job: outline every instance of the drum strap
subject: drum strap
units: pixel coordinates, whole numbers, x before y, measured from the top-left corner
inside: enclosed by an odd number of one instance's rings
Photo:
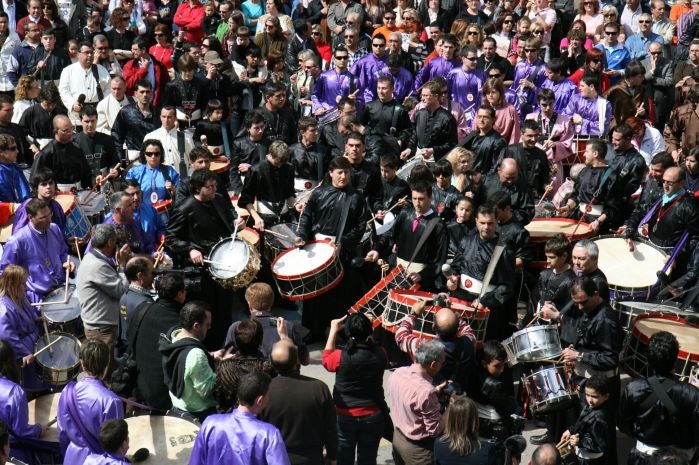
[[[223,121],[219,124],[221,125],[221,129],[223,141],[224,149],[224,155],[229,158],[231,157],[231,153],[230,148],[228,137],[228,132],[226,127],[226,123]]]
[[[335,243],[340,246],[341,240],[343,235],[349,210],[350,203],[350,199],[348,198],[343,202],[343,206],[342,208],[340,221]]]
[[[179,167],[179,172],[181,176],[186,176],[187,172],[187,168],[185,158],[185,134],[181,131],[177,131],[177,143],[178,151],[180,156]]]
[[[646,379],[653,391],[659,399],[662,404],[668,409],[669,418],[674,418],[677,414],[678,409],[674,403],[667,394],[666,390],[662,386],[655,377],[651,376]]]
[[[154,302],[148,301],[144,301],[137,306],[134,311],[138,312],[140,310],[136,319],[134,327],[134,332],[129,335],[128,342],[128,357],[135,359],[136,354],[135,345],[137,338],[139,330],[146,314],[151,307]]]
[[[436,225],[440,220],[439,216],[434,216],[427,224],[414,250],[410,260],[409,265],[413,263],[417,255],[422,248],[426,242],[429,236],[436,226]]]
[[[97,65],[93,64],[91,66],[91,71],[96,83],[96,90],[98,97],[98,102],[104,99],[104,96],[103,91],[100,84],[99,75]]]
[[[396,135],[398,120],[400,114],[401,106],[397,104],[394,104],[392,111],[391,124],[390,129],[389,131],[390,135],[395,137]]]

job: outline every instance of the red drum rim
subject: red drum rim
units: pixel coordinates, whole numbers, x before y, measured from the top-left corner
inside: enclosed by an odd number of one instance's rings
[[[288,281],[308,277],[316,274],[324,269],[336,259],[337,259],[337,249],[327,260],[311,270],[295,275],[281,275],[274,271],[275,264],[285,255],[295,250],[300,247],[291,247],[282,252],[271,262],[270,267],[275,278],[284,281]],[[329,246],[330,242],[325,240],[313,240],[315,241],[310,241],[304,244],[304,247],[313,244],[325,244]],[[344,269],[342,275],[344,275]]]
[[[354,313],[359,312],[359,308],[367,304],[382,290],[403,271],[403,267],[399,264],[394,268],[377,283],[354,304],[349,308],[348,313]],[[414,286],[415,291],[419,290],[419,285],[417,282]]]
[[[591,237],[593,234],[589,223],[584,222],[580,222],[580,226],[579,230],[582,229],[582,231],[576,232],[576,234],[572,236],[561,231],[570,241],[577,241]],[[559,218],[555,217],[553,218],[533,218],[530,223],[537,222],[546,222],[563,223],[574,224],[578,223],[578,220],[567,218]],[[546,242],[554,236],[538,236],[529,231],[531,242]]]
[[[224,173],[230,168],[230,161],[226,156],[216,157],[211,159],[210,171],[217,174]],[[218,166],[214,167],[214,165],[215,164]]]
[[[640,331],[637,327],[638,323],[647,319],[651,319],[671,321],[690,328],[699,329],[699,324],[692,324],[687,322],[684,317],[665,313],[651,313],[637,316],[634,322],[632,333],[634,335],[644,344],[648,344],[652,334],[649,336]],[[684,360],[690,360],[695,362],[699,362],[699,353],[692,352],[688,352],[687,348],[680,346],[677,358]],[[672,333],[672,328],[668,328],[664,330]]]
[[[344,277],[344,268],[336,279],[322,289],[300,295],[299,294],[291,296],[286,294],[282,294],[285,299],[293,301],[301,301],[310,299],[324,294],[330,291],[336,287],[341,281]]]
[[[55,200],[60,204],[65,216],[69,216],[77,207],[77,196],[71,192],[60,191],[54,196],[54,200]],[[66,211],[62,203],[57,200],[59,196],[72,197],[73,201]]]
[[[256,247],[259,247],[260,241],[260,236],[258,232],[254,229],[250,227],[244,227],[243,229],[238,231],[238,236],[236,237],[246,240],[246,238],[239,234],[244,231],[249,234],[250,234],[256,239],[255,242],[251,243],[248,241],[249,244]]]
[[[465,308],[443,307],[436,305],[430,305],[433,313],[443,308],[448,308],[460,317],[468,317],[477,320],[486,320],[489,316],[490,311],[487,307],[481,310],[476,310],[471,307],[469,302],[458,298],[448,297],[453,306],[454,304]],[[388,299],[404,305],[410,306],[420,299],[414,297],[424,298],[426,300],[432,300],[435,294],[417,290],[394,289],[389,292]]]

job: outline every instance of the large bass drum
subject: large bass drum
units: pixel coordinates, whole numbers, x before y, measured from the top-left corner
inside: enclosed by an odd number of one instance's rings
[[[310,241],[302,247],[294,247],[286,250],[276,257],[271,264],[272,273],[281,295],[289,300],[296,301],[309,299],[324,294],[338,285],[344,276],[344,270],[336,248],[327,241]]]

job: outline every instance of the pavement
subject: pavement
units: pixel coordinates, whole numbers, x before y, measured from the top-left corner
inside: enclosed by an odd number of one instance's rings
[[[304,375],[319,379],[325,382],[332,391],[336,374],[327,372],[322,366],[321,361],[324,344],[317,343],[309,345],[310,357],[310,362],[308,366],[303,366],[300,372]],[[536,447],[528,441],[533,436],[544,433],[545,430],[536,426],[533,421],[527,421],[525,428],[522,434],[527,441],[528,445],[522,457],[522,463],[528,463]],[[634,444],[634,440],[617,431],[617,441],[618,463],[621,464],[627,463],[626,459],[628,452]],[[394,464],[391,451],[391,443],[382,439],[379,449],[377,462],[379,465],[390,464]],[[300,318],[297,311],[290,310],[274,309],[273,314],[298,323],[300,324]],[[393,370],[386,370],[384,373],[384,389],[386,386],[387,381]],[[626,375],[622,375],[622,388],[630,378]]]

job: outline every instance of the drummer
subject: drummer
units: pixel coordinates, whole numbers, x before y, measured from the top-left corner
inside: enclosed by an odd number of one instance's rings
[[[589,223],[594,233],[603,233],[607,231],[615,224],[619,223],[624,210],[623,190],[617,174],[605,162],[607,147],[606,143],[599,139],[590,139],[584,152],[585,166],[579,175],[572,193],[564,206],[558,210],[559,214]]]
[[[545,245],[544,250],[546,258],[547,268],[540,272],[537,286],[533,292],[536,297],[537,307],[536,311],[542,310],[546,308],[563,309],[570,301],[570,297],[569,288],[576,276],[571,265],[572,245],[565,235],[561,233],[548,240]],[[529,321],[524,321],[525,325]]]
[[[447,282],[447,288],[457,296],[471,302],[472,306],[477,310],[486,307],[490,308],[490,315],[486,338],[502,340],[511,335],[513,329],[509,322],[515,322],[514,306],[510,306],[514,297],[512,277],[514,275],[515,261],[514,252],[505,245],[500,255],[493,256],[501,239],[497,227],[497,214],[494,208],[482,205],[478,208],[476,216],[476,227],[477,233],[468,235],[463,239],[451,265],[451,275]],[[494,273],[485,290],[483,290],[485,274],[491,260],[497,260]]]
[[[15,354],[10,343],[4,340],[0,340],[0,403],[3,407],[0,411],[0,420],[7,424],[12,433],[13,443],[21,446],[22,439],[36,439],[41,437],[43,428],[38,424],[32,425],[28,424],[28,403],[26,395],[22,387],[18,384],[20,377]],[[11,455],[24,460],[28,459],[22,449],[11,449]],[[26,444],[27,451],[33,450],[30,445]]]
[[[33,199],[25,206],[29,217],[29,225],[15,232],[6,244],[0,264],[0,271],[3,271],[10,263],[23,266],[29,271],[29,277],[27,283],[27,297],[31,303],[41,302],[48,293],[64,284],[66,272],[73,273],[75,269],[75,264],[67,258],[67,247],[63,233],[56,224],[51,223],[52,214],[48,204],[44,200]]]
[[[190,190],[194,195],[181,202],[173,209],[166,235],[166,244],[177,264],[182,267],[190,265],[203,266],[205,258],[209,255],[213,247],[223,238],[230,237],[235,227],[240,228],[244,226],[244,220],[237,217],[229,198],[217,194],[217,175],[206,169],[194,171],[190,180]],[[214,310],[213,326],[206,341],[208,347],[217,349],[222,346],[227,329],[231,323],[231,307],[233,299],[232,294],[211,278],[208,273],[202,273],[202,295],[196,297],[208,302]]]
[[[619,230],[632,248],[633,246],[631,240],[638,236],[638,227],[642,228],[642,235],[646,237],[656,246],[670,250],[677,245],[681,237],[686,232],[690,241],[696,236],[699,229],[699,214],[694,197],[685,192],[685,172],[679,168],[674,166],[666,169],[662,175],[663,196],[657,200],[644,212],[636,209],[633,214]]]
[[[58,405],[57,424],[59,435],[59,441],[65,451],[65,458],[64,463],[78,464],[83,463],[90,453],[103,453],[103,449],[95,435],[102,423],[107,420],[124,418],[124,405],[117,395],[108,389],[103,382],[111,357],[110,351],[107,345],[102,341],[92,339],[83,343],[80,350],[79,359],[84,376],[76,382],[72,381],[67,384],[61,394]]]
[[[214,157],[211,152],[207,147],[200,145],[196,145],[189,153],[188,157],[192,172],[202,169],[210,169],[211,163]],[[180,202],[191,196],[189,185],[190,176],[185,177],[181,177],[179,185],[177,187],[175,198],[175,205]],[[225,197],[228,195],[227,191],[225,186],[228,180],[228,173],[224,173],[225,179],[218,178],[217,193]]]
[[[20,266],[9,264],[0,277],[0,338],[10,344],[17,357],[17,366],[21,368],[21,383],[24,389],[41,389],[43,385],[38,378],[33,355],[35,343],[40,336],[40,332],[36,317],[37,311],[30,306],[26,296],[26,283],[28,279],[28,273],[26,269]]]
[[[323,179],[328,161],[329,155],[329,151],[326,146],[318,142],[319,134],[319,126],[318,122],[315,118],[308,116],[300,117],[298,124],[299,130],[299,142],[288,146],[292,153],[291,160],[295,170],[295,176],[299,178],[319,182]]]
[[[128,244],[133,254],[153,254],[156,249],[155,245],[145,233],[142,228],[140,222],[134,219],[135,203],[132,197],[123,191],[117,191],[110,196],[109,201],[111,208],[112,215],[104,221],[104,224],[110,224],[115,226],[117,231],[117,244],[119,248],[124,244]]]
[[[642,188],[637,205],[632,215],[640,215],[639,218],[643,216],[652,206],[659,199],[663,196],[663,174],[667,168],[674,165],[674,161],[668,152],[659,152],[652,157],[649,166],[649,170]],[[618,234],[624,231],[617,231]],[[683,184],[682,188],[686,187]]]
[[[265,136],[266,124],[266,120],[262,113],[256,110],[251,110],[246,113],[243,124],[245,130],[243,134],[235,138],[232,149],[230,169],[229,173],[230,177],[230,189],[236,192],[241,192],[243,185],[243,180],[251,166],[263,160],[268,152],[271,141]]]
[[[55,200],[57,190],[53,172],[48,169],[42,169],[35,172],[31,178],[30,183],[32,191],[32,198],[37,198],[47,202],[52,213],[52,217],[51,221],[57,225],[63,231],[65,231],[66,219],[62,206]],[[26,210],[27,205],[31,198],[23,202],[17,209],[14,214],[13,223],[13,231],[17,231],[23,227],[29,222]]]
[[[325,239],[340,246],[340,257],[346,274],[342,282],[329,292],[304,302],[302,321],[303,325],[311,330],[310,340],[324,340],[325,330],[332,319],[342,316],[346,312],[349,302],[356,301],[354,294],[358,291],[356,272],[350,263],[356,254],[357,245],[366,229],[366,222],[368,218],[366,203],[363,197],[350,186],[350,163],[345,157],[334,157],[329,164],[330,185],[323,185],[313,191],[300,217],[297,245],[303,245],[306,241]],[[340,224],[345,227],[340,231]]]
[[[247,209],[254,221],[254,227],[260,231],[290,218],[290,209],[294,207],[295,196],[293,167],[288,163],[290,152],[286,142],[276,139],[270,146],[265,158],[251,167],[247,174],[239,200],[239,204]],[[297,203],[296,209],[300,212],[303,206]]]
[[[396,219],[395,225],[389,234],[393,242],[397,263],[406,268],[410,280],[414,283],[419,283],[423,290],[434,291],[440,287],[441,267],[446,261],[449,243],[449,237],[444,222],[440,219],[438,214],[432,207],[432,186],[427,182],[418,182],[410,185],[413,210],[403,209]],[[417,251],[417,246],[425,233],[429,233],[422,247]]]

